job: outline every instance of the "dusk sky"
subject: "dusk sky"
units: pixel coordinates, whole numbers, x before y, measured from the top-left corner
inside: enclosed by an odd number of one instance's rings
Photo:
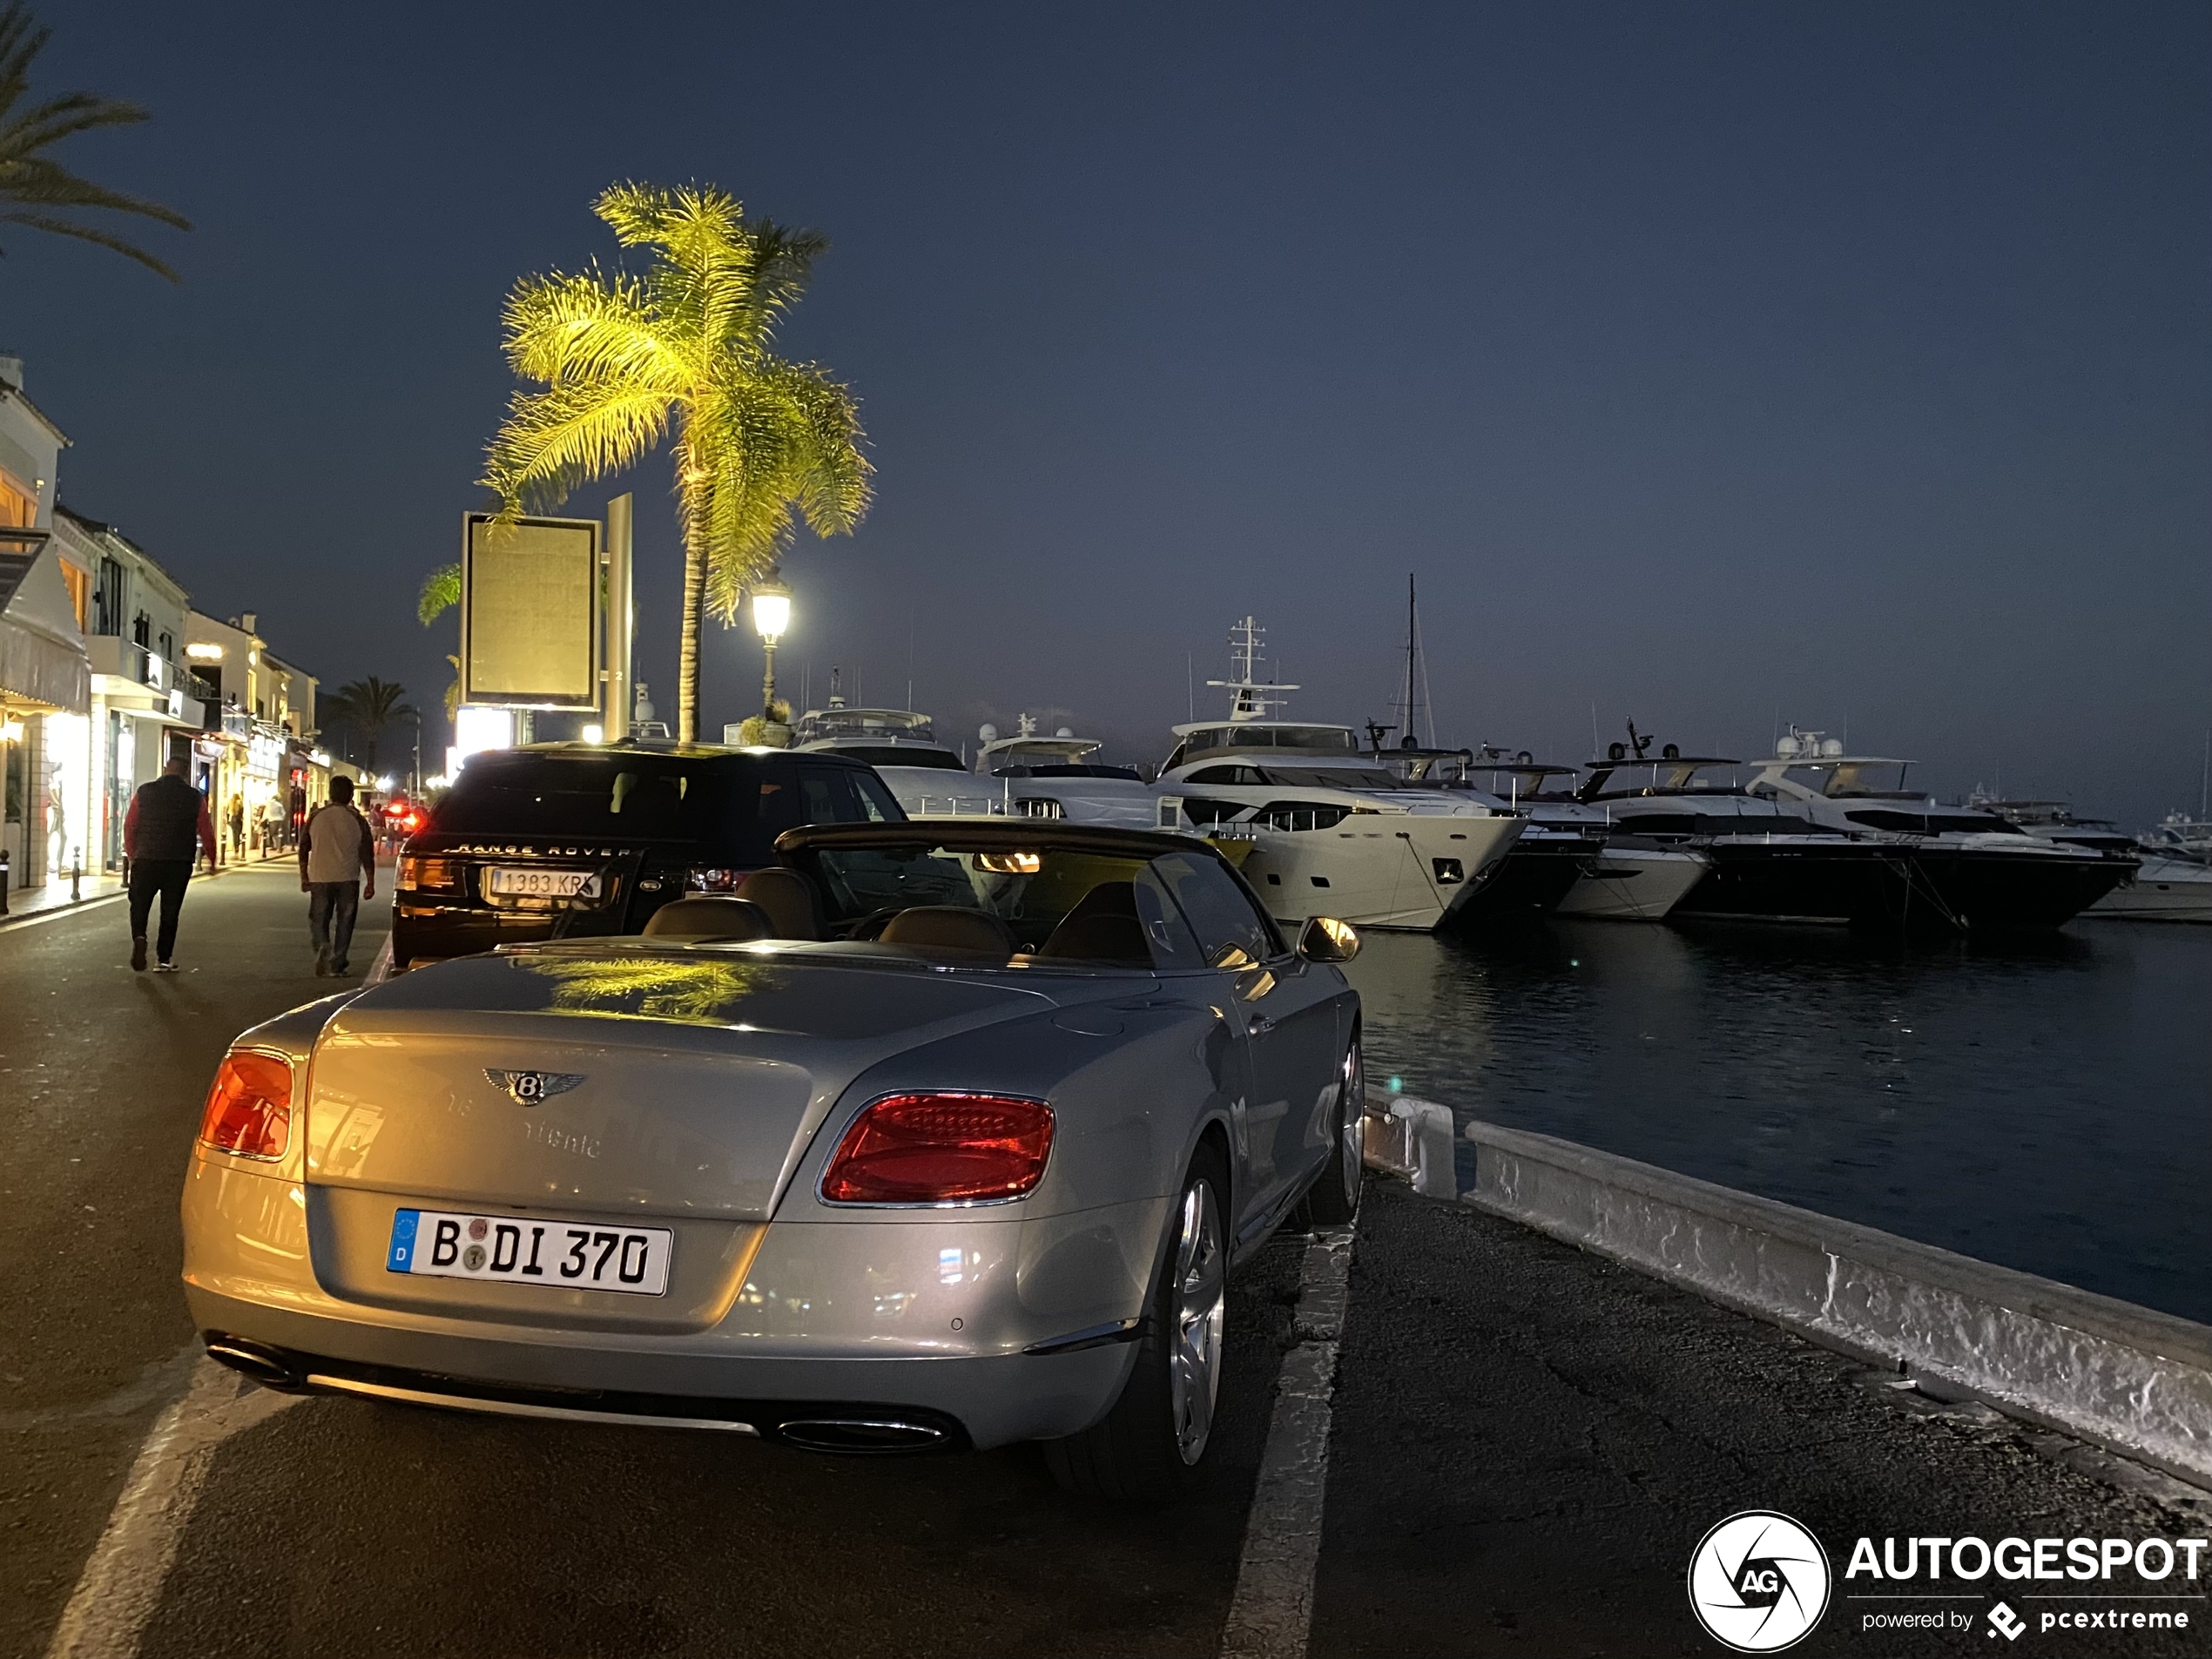
[[[1439,738],[1580,759],[1629,718],[1664,739],[1754,756],[1792,720],[1919,761],[1932,789],[2051,792],[2138,826],[2197,800],[2212,672],[2212,10],[2195,5],[700,6],[195,7],[46,3],[41,91],[87,87],[147,105],[152,125],[71,142],[65,161],[189,214],[192,233],[122,226],[185,273],[179,289],[105,252],[10,228],[0,238],[0,343],[26,358],[28,393],[69,435],[61,499],[126,530],[219,616],[255,610],[273,648],[335,684],[374,671],[436,707],[453,631],[414,621],[420,577],[449,559],[512,381],[498,349],[498,306],[516,276],[615,254],[588,204],[611,180],[709,181],[833,241],[784,347],[830,366],[862,399],[880,498],[857,537],[796,544],[784,685],[823,697],[833,662],[873,702],[914,700],[954,742],[1026,707],[1157,763],[1196,677],[1199,712],[1217,711],[1230,624],[1256,612],[1308,718],[1389,718],[1409,571],[1419,575]],[[640,671],[672,720],[678,559],[664,456],[570,503],[581,516],[625,486],[638,496]],[[707,636],[706,732],[752,711],[760,650],[745,624]]]

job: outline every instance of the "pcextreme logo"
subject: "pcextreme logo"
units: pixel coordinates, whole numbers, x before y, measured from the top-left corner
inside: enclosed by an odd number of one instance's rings
[[[1687,1581],[1690,1603],[1699,1623],[1716,1640],[1736,1651],[1764,1654],[1787,1649],[1812,1631],[1825,1610],[1831,1596],[1831,1571],[1825,1552],[1810,1530],[1791,1517],[1772,1511],[1755,1510],[1731,1515],[1708,1531],[1693,1553]]]

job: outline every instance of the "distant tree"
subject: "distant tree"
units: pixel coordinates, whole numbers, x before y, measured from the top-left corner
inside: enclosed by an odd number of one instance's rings
[[[623,246],[653,250],[648,272],[535,276],[518,281],[504,308],[505,349],[516,373],[546,389],[518,392],[489,449],[485,482],[500,495],[505,520],[557,504],[578,484],[624,471],[674,430],[673,459],[685,563],[679,659],[678,738],[698,736],[699,628],[703,613],[730,622],[751,579],[773,563],[792,534],[794,508],[819,536],[849,532],[866,513],[871,496],[857,407],[848,390],[817,365],[786,361],[771,351],[775,324],[802,295],[826,238],[745,217],[738,199],[712,186],[663,187],[629,184],[609,188],[593,206]]]
[[[0,212],[0,221],[88,241],[117,252],[176,283],[179,273],[160,260],[113,234],[57,215],[57,210],[95,209],[140,215],[185,231],[190,221],[168,207],[91,183],[64,169],[50,153],[64,138],[88,130],[134,125],[150,118],[137,105],[84,91],[67,93],[26,107],[30,65],[51,37],[51,30],[37,25],[22,0],[11,0],[0,9],[0,202],[11,211]]]
[[[415,711],[403,701],[406,689],[401,685],[371,676],[344,685],[323,700],[322,713],[325,725],[341,724],[362,742],[367,756],[365,768],[372,777],[377,774],[378,745],[387,726],[396,720],[413,718]]]

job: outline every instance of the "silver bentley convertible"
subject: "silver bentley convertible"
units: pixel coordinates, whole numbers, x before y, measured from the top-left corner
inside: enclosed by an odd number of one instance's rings
[[[658,911],[644,936],[525,945],[442,963],[285,1015],[237,1038],[212,1085],[182,1197],[185,1292],[211,1354],[268,1386],[489,1413],[735,1431],[823,1451],[887,1452],[1041,1441],[1063,1483],[1114,1497],[1171,1498],[1193,1478],[1220,1403],[1226,1273],[1297,1209],[1318,1223],[1347,1219],[1357,1195],[1363,1098],[1359,1000],[1337,967],[1359,948],[1352,929],[1316,918],[1290,946],[1222,854],[1190,837],[1044,823],[948,820],[811,826],[780,837],[775,867]]]

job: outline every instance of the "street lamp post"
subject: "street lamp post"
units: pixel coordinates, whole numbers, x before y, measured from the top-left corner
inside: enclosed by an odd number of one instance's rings
[[[791,609],[790,590],[780,582],[778,566],[771,566],[765,577],[752,585],[752,600],[754,624],[764,644],[765,661],[762,719],[765,725],[775,724],[774,652],[779,638],[787,629]]]

